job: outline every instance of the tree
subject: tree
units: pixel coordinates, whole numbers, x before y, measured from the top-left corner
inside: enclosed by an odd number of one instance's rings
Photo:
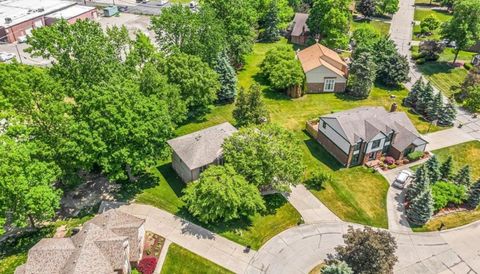
[[[457,205],[462,204],[467,197],[467,192],[465,186],[453,184],[449,182],[439,182],[432,186],[432,193],[434,200],[434,206],[435,210],[439,210],[445,207],[449,204],[455,204]]]
[[[420,23],[421,33],[425,35],[429,35],[440,26],[440,22],[436,17],[435,15],[431,14],[430,15],[424,18]]]
[[[152,30],[156,33],[156,40],[161,50],[169,54],[179,50],[184,53],[200,57],[204,62],[209,63],[212,68],[214,66],[217,56],[227,48],[227,35],[222,23],[216,16],[215,12],[211,9],[207,7],[203,7],[197,12],[192,10],[187,6],[177,4],[169,7],[163,8],[161,13],[151,19]]]
[[[261,124],[267,122],[269,119],[269,114],[264,103],[262,99],[262,94],[259,85],[255,83],[250,88],[248,92],[245,92],[243,88],[241,88],[239,94],[235,103],[235,107],[233,111],[233,116],[236,121],[236,126],[245,126],[251,124]]]
[[[265,28],[269,24],[268,20],[268,15],[272,2],[277,2],[273,4],[275,4],[278,10],[278,21],[277,28],[281,30],[287,29],[287,28],[291,22],[294,15],[294,10],[298,7],[300,3],[294,3],[295,0],[260,0],[256,1],[253,1],[257,3],[256,8],[257,12],[259,15],[259,29]],[[302,0],[298,0],[299,2]]]
[[[428,107],[433,104],[434,96],[434,92],[433,87],[429,81],[423,90],[418,94],[417,98],[416,109],[420,114],[425,115],[427,112]]]
[[[475,183],[474,183],[469,192],[469,197],[467,201],[467,204],[472,208],[477,208],[480,203],[480,179]]]
[[[399,9],[399,0],[378,0],[377,5],[377,13],[384,14],[392,14],[396,13]]]
[[[376,0],[360,0],[356,5],[356,10],[364,16],[364,17],[369,18],[375,14],[376,8]]]
[[[453,7],[454,3],[457,0],[440,0],[440,4],[445,7],[447,7],[448,11],[451,11]]]
[[[280,40],[279,22],[280,24],[279,14],[279,10],[278,5],[276,0],[271,0],[269,5],[268,6],[268,10],[265,17],[266,26],[263,34],[263,38],[268,42],[272,42]]]
[[[163,68],[170,82],[176,84],[180,87],[182,100],[184,100],[190,113],[190,116],[203,114],[208,111],[208,107],[217,99],[217,94],[220,89],[220,85],[217,73],[212,69],[198,57],[189,55],[184,53],[177,53],[168,57]]]
[[[2,180],[0,184],[0,217],[7,220],[7,226],[24,227],[27,223],[32,227],[36,227],[36,223],[50,220],[54,215],[59,206],[61,191],[56,189],[53,185],[59,177],[61,172],[58,166],[52,161],[42,159],[44,156],[46,147],[38,142],[26,140],[33,138],[32,136],[24,136],[25,140],[13,139],[5,135],[1,135],[0,138],[0,173]]]
[[[261,65],[264,74],[274,89],[282,90],[286,90],[292,87],[299,87],[303,86],[305,76],[303,70],[299,61],[295,58],[295,54],[291,48],[286,46],[280,46],[268,51],[264,60]]]
[[[451,126],[453,125],[456,118],[456,111],[454,106],[449,102],[443,106],[440,117],[438,122],[440,125],[447,126]]]
[[[339,261],[328,265],[321,270],[321,273],[324,274],[353,274],[353,270],[348,266],[348,264],[342,261]]]
[[[468,165],[466,165],[460,169],[454,179],[455,183],[461,185],[462,185],[468,188],[471,184],[471,175],[470,166]]]
[[[421,94],[425,88],[425,85],[422,78],[419,78],[414,84],[409,92],[407,97],[404,99],[403,104],[406,106],[412,107],[415,109],[416,109],[417,99],[418,101],[419,94]]]
[[[255,31],[255,27],[258,20],[257,13],[255,7],[255,1],[249,0],[205,0],[202,5],[202,9],[212,9],[214,12],[216,17],[221,23],[221,25],[226,32],[227,50],[230,59],[235,67],[240,67],[244,64],[246,55],[251,52],[254,44],[256,35]]]
[[[427,170],[425,165],[423,165],[416,171],[415,175],[416,175],[414,180],[412,184],[410,184],[408,188],[406,193],[408,200],[412,201],[413,200],[423,192],[424,192],[429,189],[430,183],[430,179],[428,175],[428,170]]]
[[[440,173],[440,178],[443,180],[448,181],[452,178],[453,172],[453,157],[450,155],[445,162],[443,162],[439,169]]]
[[[219,81],[221,86],[217,94],[218,100],[224,102],[231,102],[235,99],[237,92],[237,77],[234,69],[231,65],[228,59],[226,52],[222,52],[217,58],[217,62],[215,66],[215,70],[219,76]]]
[[[289,192],[289,186],[299,184],[303,175],[304,169],[302,153],[298,143],[292,133],[276,125],[270,124],[266,124],[258,127],[250,127],[241,129],[231,137],[226,140],[223,146],[224,156],[226,162],[232,165],[237,172],[242,175],[251,183],[261,189],[270,188],[280,191]]]
[[[434,209],[432,193],[430,189],[428,189],[419,194],[416,198],[412,200],[406,212],[407,217],[410,223],[417,225],[422,225],[426,223],[430,219],[433,214]]]
[[[480,85],[472,87],[466,89],[467,96],[464,105],[465,107],[472,112],[480,112]]]
[[[259,191],[255,186],[250,184],[229,165],[223,166],[211,166],[201,174],[199,180],[189,184],[184,191],[185,195],[181,198],[186,204],[188,211],[194,216],[204,223],[219,222],[224,222],[252,215],[259,211],[265,210],[264,202]]]
[[[474,66],[469,71],[467,76],[464,81],[460,87],[460,94],[456,94],[457,98],[462,101],[469,97],[476,98],[478,97],[476,96],[470,96],[470,93],[478,91],[478,87],[480,86],[480,67]]]
[[[354,59],[361,53],[366,51],[372,53],[374,45],[380,40],[382,36],[378,30],[374,28],[370,25],[364,25],[354,30],[352,35],[352,39],[355,45],[354,50],[352,56]]]
[[[409,80],[409,66],[408,61],[405,56],[401,56],[397,51],[395,45],[391,40],[386,37],[381,39],[374,45],[372,54],[375,58],[375,62],[377,65],[377,79],[387,85],[392,86],[398,85],[398,84]]]
[[[349,9],[350,1],[348,0],[313,0],[313,6],[309,12],[309,16],[307,23],[310,31],[313,36],[318,36],[322,39],[322,43],[329,47],[344,49],[348,47],[349,37],[348,35],[350,26],[351,16]]]
[[[438,120],[442,114],[443,106],[443,98],[441,93],[439,91],[435,96],[433,100],[429,106],[427,106],[426,113],[427,116],[430,121]]]
[[[360,98],[367,98],[373,86],[376,75],[376,66],[370,53],[364,52],[354,59],[350,67],[349,74],[348,88],[347,86],[348,93],[355,97]]]
[[[397,256],[395,254],[397,246],[395,239],[388,231],[382,230],[374,230],[369,227],[364,227],[364,229],[354,229],[350,225],[347,233],[343,235],[345,245],[343,247],[342,245],[335,247],[336,255],[328,254],[328,261],[342,260],[350,266],[354,273],[363,273],[367,274],[382,273],[391,273],[395,264],[398,260]]]
[[[427,176],[429,177],[429,181],[434,184],[440,180],[441,176],[438,159],[437,159],[436,155],[434,155],[425,163],[425,167],[427,172]]]
[[[442,43],[438,43],[440,42],[432,40],[428,40],[420,43],[419,50],[420,56],[421,56],[427,60],[435,61],[439,59],[440,55],[444,50],[446,46]]]
[[[452,19],[444,24],[441,32],[442,38],[449,40],[447,41],[455,42],[455,55],[453,63],[455,63],[461,50],[464,50],[473,45],[476,41],[480,40],[480,6],[477,0],[455,0],[455,7]]]

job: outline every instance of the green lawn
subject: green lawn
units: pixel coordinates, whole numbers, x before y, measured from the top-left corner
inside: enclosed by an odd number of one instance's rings
[[[415,5],[420,5],[424,6],[426,5],[439,6],[440,4],[438,2],[430,0],[415,0]]]
[[[441,23],[448,21],[453,16],[445,11],[432,10],[427,8],[418,8],[418,6],[415,10],[414,16],[414,20],[419,22],[423,21],[426,17],[430,15],[434,15]],[[419,34],[421,29],[419,24],[418,24],[414,26],[413,31],[413,40],[437,40],[441,38],[440,35],[440,27],[432,33],[432,35],[424,37],[417,37],[417,34]]]
[[[440,162],[444,161],[451,155],[454,160],[454,170],[457,171],[466,164],[470,165],[472,177],[474,181],[480,179],[480,165],[478,164],[480,161],[480,141],[472,141],[465,143],[433,151],[434,154],[438,157]],[[461,226],[480,220],[480,207],[476,211],[467,211],[450,214],[432,219],[428,223],[421,227],[413,228],[416,232],[430,231],[434,231],[438,229],[441,223],[445,225],[444,229],[452,228]]]
[[[352,31],[353,31],[358,28],[366,25],[370,25],[374,27],[373,28],[377,30],[383,35],[388,35],[389,33],[390,27],[390,23],[388,23],[381,21],[373,20],[368,22],[366,21],[353,21],[352,24]]]
[[[208,260],[177,245],[172,243],[169,247],[165,261],[161,271],[162,274],[215,274],[234,273]]]

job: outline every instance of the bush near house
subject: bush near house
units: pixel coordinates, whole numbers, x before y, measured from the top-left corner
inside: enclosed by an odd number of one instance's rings
[[[416,161],[420,159],[423,155],[423,152],[419,151],[415,151],[410,153],[407,155],[408,160],[411,161]]]
[[[143,274],[153,274],[157,264],[157,258],[153,257],[146,257],[142,259],[141,259],[137,267],[138,270]]]

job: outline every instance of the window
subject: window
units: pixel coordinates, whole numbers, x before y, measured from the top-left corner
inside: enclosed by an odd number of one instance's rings
[[[378,148],[380,146],[381,142],[381,140],[377,140],[373,141],[372,145],[372,149]]]
[[[393,137],[393,133],[392,133],[388,135],[385,141],[386,142],[390,142],[391,141]]]
[[[330,92],[334,91],[335,85],[335,79],[325,79],[324,86],[324,91],[326,92]]]
[[[327,125],[325,121],[322,121],[322,126],[325,130],[327,126]]]
[[[351,162],[352,165],[358,164],[359,156],[359,154],[354,154],[356,155],[353,155]]]
[[[356,151],[360,149],[361,143],[357,143],[356,145],[355,143],[353,150]]]

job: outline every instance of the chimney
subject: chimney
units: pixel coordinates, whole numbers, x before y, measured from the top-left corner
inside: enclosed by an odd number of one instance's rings
[[[397,110],[398,106],[395,102],[391,105],[390,112],[395,112]]]

